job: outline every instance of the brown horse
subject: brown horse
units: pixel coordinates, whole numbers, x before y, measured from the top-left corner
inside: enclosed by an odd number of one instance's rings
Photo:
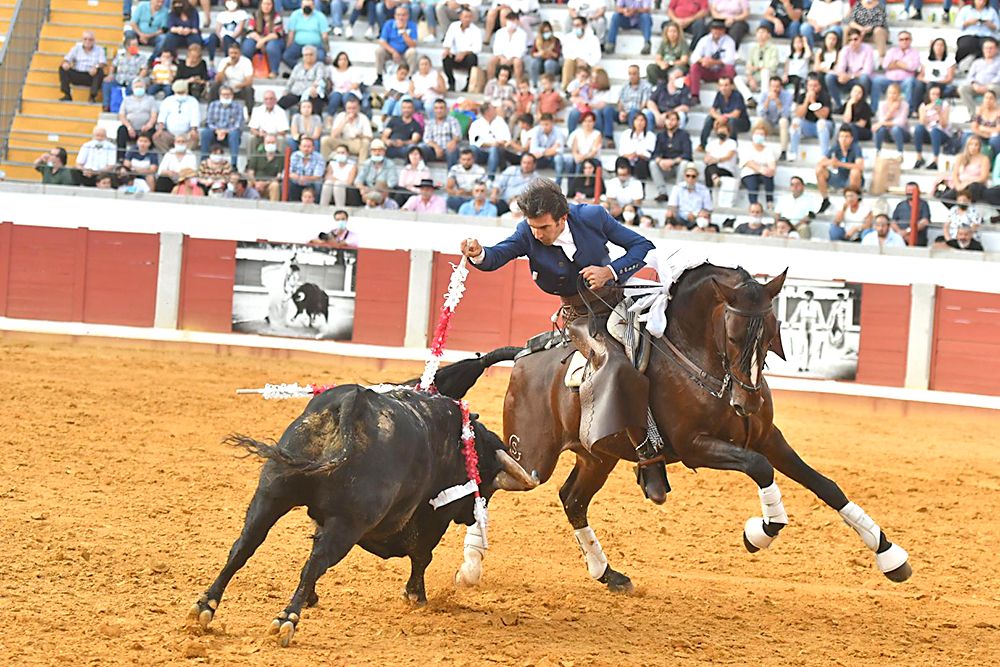
[[[725,269],[707,263],[684,272],[672,288],[665,336],[654,340],[648,368],[652,414],[665,441],[664,459],[667,463],[680,462],[688,467],[743,471],[758,485],[763,517],[750,518],[744,526],[743,543],[751,553],[768,546],[788,521],[774,477],[775,469],[809,489],[839,514],[875,554],[879,569],[892,581],[903,582],[912,574],[906,551],[889,541],[876,523],[830,480],[810,467],[797,455],[774,424],[772,398],[762,371],[768,349],[783,357],[778,324],[771,304],[784,283],[785,273],[763,285],[742,269]],[[564,385],[565,365],[572,348],[560,347],[522,357],[514,366],[504,405],[504,438],[523,469],[537,471],[543,483],[549,479],[563,450],[576,453],[576,464],[559,493],[566,514],[574,530],[591,576],[615,591],[631,591],[630,578],[612,569],[587,519],[588,506],[619,460],[637,461],[636,453],[625,433],[607,438],[588,451],[579,443],[580,404],[578,394]],[[456,576],[457,583],[474,584],[479,580],[481,550],[466,548],[466,562]],[[475,545],[475,536],[469,534],[465,545]]]

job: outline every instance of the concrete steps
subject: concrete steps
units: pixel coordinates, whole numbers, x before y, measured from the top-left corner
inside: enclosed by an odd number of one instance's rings
[[[85,120],[93,125],[93,121],[100,115],[101,104],[85,102],[63,102],[56,100],[22,98],[21,113],[31,116],[47,116],[58,117],[64,120]]]
[[[100,27],[85,23],[47,23],[42,27],[40,36],[44,39],[62,39],[71,40],[75,43],[81,39],[82,32],[89,29],[94,32],[95,36],[99,43],[115,44],[121,41],[124,36],[120,20],[119,24],[113,27]]]
[[[102,27],[109,28],[115,28],[121,32],[123,21],[121,14],[121,7],[119,3],[117,11],[111,12],[104,12],[81,10],[66,10],[53,8],[50,14],[50,23],[81,25],[94,28]]]
[[[111,0],[52,0],[50,5],[52,10],[77,11],[116,15],[120,21],[122,17],[122,3]]]
[[[83,119],[48,116],[33,115],[21,113],[16,116],[12,124],[12,132],[20,130],[37,131],[55,134],[80,134],[90,136],[96,123],[96,113],[94,119]]]
[[[13,163],[8,161],[0,163],[0,170],[4,171],[8,180],[14,181],[16,180],[30,182],[40,182],[40,174],[35,170],[31,164]]]

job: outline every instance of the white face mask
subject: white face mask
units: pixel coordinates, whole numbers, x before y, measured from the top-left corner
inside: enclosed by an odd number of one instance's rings
[[[622,214],[624,221],[630,222],[635,219],[636,215],[634,211],[624,211]]]
[[[146,91],[145,88],[135,87],[137,88],[133,88],[133,95],[137,97],[141,97],[145,95]]]
[[[221,98],[220,96],[219,100],[223,106],[228,106],[232,104],[233,100],[232,98]]]
[[[210,157],[211,161],[220,164],[226,161],[226,156],[221,154],[212,154]]]
[[[272,143],[264,145],[264,149],[266,153],[275,153],[277,150],[277,145]]]
[[[175,152],[181,154],[186,153],[187,149],[187,145],[185,144],[176,144],[175,147]]]
[[[234,0],[228,0],[225,4],[226,9],[230,11],[230,12],[235,11],[238,7],[238,3]]]
[[[376,163],[380,163],[384,160],[385,156],[383,155],[373,155],[375,154],[371,155],[371,160]]]
[[[335,157],[336,162],[342,164],[347,162],[348,156],[343,154],[336,154]]]

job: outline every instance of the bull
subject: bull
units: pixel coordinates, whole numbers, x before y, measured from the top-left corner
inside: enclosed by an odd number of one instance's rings
[[[206,629],[211,624],[228,582],[258,548],[275,522],[295,507],[305,505],[316,526],[312,550],[290,602],[272,621],[269,633],[277,635],[281,646],[289,646],[301,617],[303,605],[312,606],[319,601],[314,589],[317,579],[346,556],[355,544],[382,558],[409,556],[412,571],[404,589],[403,598],[417,604],[426,604],[424,573],[432,558],[432,552],[451,522],[473,525],[474,497],[466,496],[434,509],[429,502],[443,490],[468,481],[461,445],[461,410],[453,399],[398,388],[382,393],[356,385],[342,385],[312,398],[302,414],[290,424],[276,444],[267,444],[242,435],[231,435],[227,441],[265,459],[257,487],[246,514],[245,525],[218,577],[191,609],[190,617]],[[513,460],[498,437],[473,418],[476,450],[479,458],[480,492],[487,499],[497,490],[528,490],[537,486],[537,476],[529,475]],[[454,394],[464,394],[466,379],[473,381],[488,363],[476,359],[472,368],[456,365],[455,372],[464,376]]]
[[[322,315],[325,322],[329,323],[329,295],[318,285],[311,283],[303,283],[293,293],[291,298],[296,308],[296,314],[291,318],[294,322],[303,312],[308,316],[310,326],[314,326],[314,320],[318,315]]]

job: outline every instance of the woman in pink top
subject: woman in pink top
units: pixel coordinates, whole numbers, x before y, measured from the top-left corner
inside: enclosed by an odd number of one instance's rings
[[[950,103],[942,98],[942,88],[940,84],[934,84],[927,90],[927,100],[920,106],[918,114],[919,124],[914,127],[913,136],[915,149],[917,154],[914,169],[922,168],[925,164],[922,154],[923,145],[928,141],[932,143],[933,160],[926,168],[933,170],[938,170],[937,161],[943,146],[951,141],[950,130]]]
[[[709,0],[709,11],[712,19],[723,20],[726,24],[728,34],[739,47],[749,28],[746,20],[750,15],[748,0]]]
[[[880,151],[883,143],[890,135],[894,139],[898,153],[902,153],[904,149],[904,143],[910,139],[910,135],[908,127],[909,105],[903,98],[899,84],[894,83],[887,88],[885,101],[879,106],[876,122],[871,126],[874,132],[876,151]]]
[[[958,192],[964,189],[969,190],[973,201],[981,200],[986,189],[986,185],[990,176],[990,160],[982,151],[982,140],[978,135],[972,134],[966,140],[965,146],[961,154],[957,156],[950,178],[938,184],[935,195],[949,205],[955,202]]]

